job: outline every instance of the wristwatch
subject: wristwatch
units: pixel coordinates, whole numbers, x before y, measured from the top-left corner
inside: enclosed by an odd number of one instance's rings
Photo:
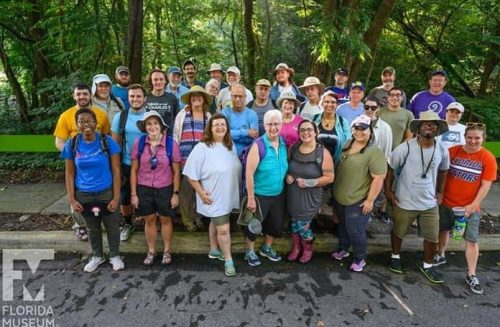
[[[175,195],[179,195],[179,191],[174,191],[173,194]]]

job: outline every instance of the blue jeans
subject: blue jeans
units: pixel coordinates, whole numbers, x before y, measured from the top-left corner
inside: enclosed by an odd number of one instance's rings
[[[362,207],[359,206],[365,201],[363,200],[347,207],[335,201],[335,209],[339,218],[340,222],[338,230],[339,244],[340,249],[348,251],[352,244],[354,254],[354,259],[358,261],[366,258],[367,246],[367,240],[366,231],[368,223],[371,214],[363,215],[362,212]]]

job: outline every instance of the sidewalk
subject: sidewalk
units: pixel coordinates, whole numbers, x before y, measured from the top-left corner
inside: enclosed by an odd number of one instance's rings
[[[0,184],[0,213],[39,214],[71,214],[65,194],[64,183],[43,183],[41,184]],[[78,242],[71,231],[52,231],[50,232],[0,232],[0,248],[49,248],[64,252],[73,251],[85,253],[89,251],[88,242]],[[206,253],[208,246],[208,236],[206,232],[175,232],[172,247],[175,253]],[[483,215],[500,216],[500,184],[493,185],[487,198],[483,203],[482,211]],[[121,252],[126,253],[142,253],[146,251],[146,241],[142,232],[136,232],[129,241],[121,243]],[[315,251],[320,252],[330,252],[337,246],[337,239],[329,233],[316,234]],[[369,252],[387,252],[390,248],[390,235],[379,235],[373,239],[369,239]],[[490,234],[481,236],[481,249],[485,251],[500,250],[500,235]],[[403,249],[421,249],[421,239],[413,235],[408,235],[403,244]],[[234,233],[232,243],[233,252],[242,253],[245,247],[241,233]],[[286,253],[290,247],[288,238],[276,239],[276,249],[282,253]],[[462,251],[464,246],[462,242],[450,241],[450,251]],[[158,240],[158,248],[161,248],[160,240]]]

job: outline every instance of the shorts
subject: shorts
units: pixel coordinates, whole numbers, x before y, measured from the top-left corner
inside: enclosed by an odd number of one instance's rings
[[[430,209],[421,211],[411,210],[406,210],[395,205],[392,212],[393,218],[393,233],[398,237],[402,239],[407,235],[414,220],[417,219],[418,223],[418,235],[422,237],[426,240],[432,243],[438,243],[439,227],[439,214],[438,205]]]
[[[285,192],[283,191],[282,193],[276,196],[267,196],[255,195],[259,202],[262,215],[263,216],[262,227],[263,234],[268,235],[274,237],[281,237],[283,230],[283,222],[285,214]],[[250,232],[246,226],[244,226],[244,232],[247,238],[251,241],[256,241],[256,235]]]
[[[131,191],[130,180],[131,166],[122,163],[121,168],[121,173],[122,171],[121,178],[121,205],[130,205],[131,203]]]
[[[176,214],[175,210],[171,208],[170,200],[172,196],[173,186],[172,185],[162,188],[152,188],[140,185],[137,185],[137,193],[139,200],[139,208],[135,210],[136,215],[141,216],[148,216],[157,213],[161,216],[174,217]]]
[[[467,219],[467,224],[464,235],[464,239],[470,242],[477,243],[479,234],[479,224],[481,217],[480,212],[475,211]],[[440,231],[448,231],[452,230],[454,223],[455,217],[453,213],[452,209],[444,205],[439,206],[440,224]]]
[[[215,226],[221,226],[227,224],[229,224],[230,220],[230,213],[228,213],[228,214],[220,216],[215,217],[211,217],[210,220]]]

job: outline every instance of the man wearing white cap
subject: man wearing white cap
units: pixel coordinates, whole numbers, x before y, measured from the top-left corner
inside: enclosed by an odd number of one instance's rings
[[[465,145],[465,132],[466,126],[460,123],[459,122],[461,118],[464,111],[464,107],[461,103],[457,102],[452,102],[447,106],[446,111],[446,121],[448,125],[448,132],[443,134],[438,137],[438,141],[442,143],[447,149],[455,145]]]
[[[293,92],[298,100],[303,103],[306,99],[297,86],[293,83],[294,69],[289,67],[286,63],[279,63],[276,67],[274,71],[274,75],[276,84],[272,87],[270,96],[275,102],[279,98],[282,93],[287,92]]]
[[[226,79],[229,86],[223,89],[221,89],[216,99],[218,110],[220,110],[226,107],[232,107],[231,96],[231,91],[230,89],[232,85],[239,84],[241,80],[241,73],[237,66],[230,66],[226,72]],[[252,93],[245,87],[246,99],[246,104],[247,104],[254,99]]]
[[[221,65],[217,63],[212,63],[207,71],[208,75],[209,75],[210,79],[214,79],[218,81],[219,83],[219,90],[226,88],[228,85],[223,79],[224,72]]]
[[[121,99],[124,105],[125,109],[129,109],[130,105],[128,99],[128,87],[131,81],[129,68],[125,66],[117,66],[115,73],[115,79],[117,83],[112,86],[112,94],[117,97]]]
[[[111,87],[112,83],[108,75],[104,74],[98,74],[93,77],[92,88],[92,104],[106,112],[107,115],[110,122],[112,122],[115,114],[120,112],[125,109],[125,107],[122,101],[111,93]]]

